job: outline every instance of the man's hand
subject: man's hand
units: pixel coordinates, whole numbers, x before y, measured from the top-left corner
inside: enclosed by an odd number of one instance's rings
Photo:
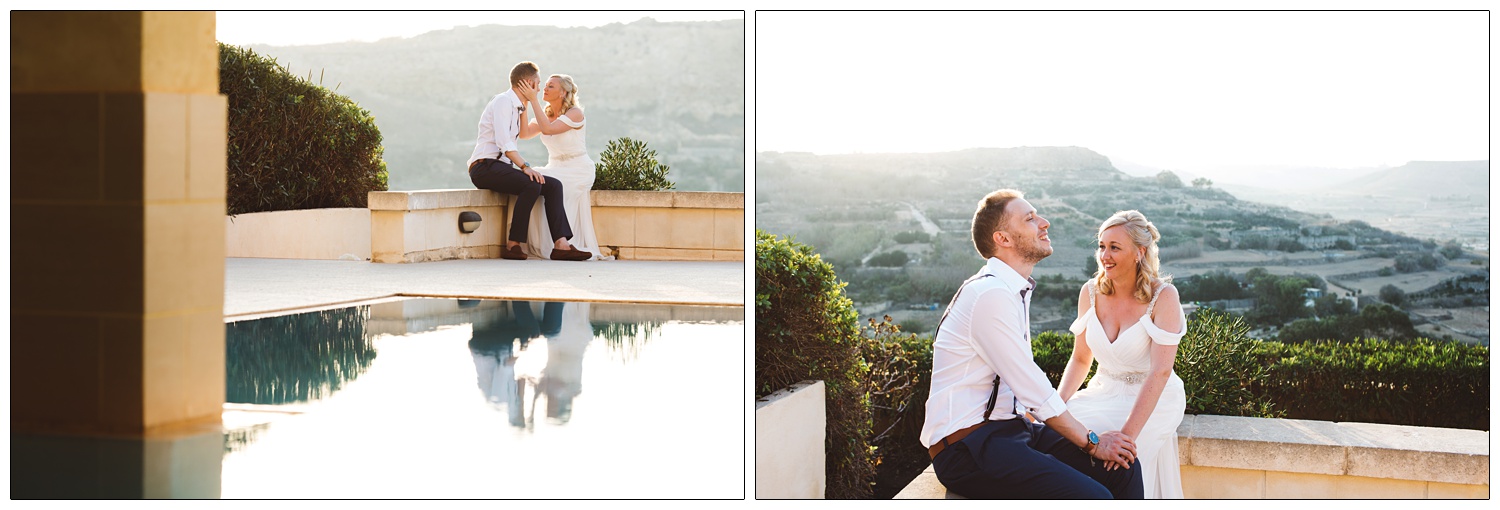
[[[1123,468],[1127,469],[1136,457],[1136,446],[1133,439],[1119,431],[1113,431],[1100,435],[1099,443],[1090,454],[1100,460],[1105,461],[1106,469]]]
[[[532,180],[540,184],[545,184],[545,178],[538,172],[537,172],[530,167],[525,167],[527,168],[522,168],[523,173],[524,173]],[[1132,447],[1133,450],[1133,444]]]

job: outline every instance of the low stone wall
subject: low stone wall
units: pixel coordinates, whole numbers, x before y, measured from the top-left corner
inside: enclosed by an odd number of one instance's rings
[[[509,219],[509,196],[486,190],[472,189],[451,189],[447,190],[392,191],[369,193],[371,260],[378,263],[404,263],[473,258],[499,258]],[[481,226],[474,233],[464,234],[458,229],[458,215],[465,211],[477,212],[482,218]]]
[[[1178,430],[1184,496],[1190,499],[1488,499],[1489,433],[1484,431],[1358,423],[1341,423],[1304,420],[1188,415]],[[896,499],[956,499],[937,480],[930,467],[899,494]]]
[[[593,191],[592,196],[594,222],[599,241],[607,253],[623,260],[710,260],[743,261],[745,257],[744,193],[693,192]]]
[[[371,258],[370,210],[361,208],[329,208],[240,214],[226,217],[226,257],[335,260],[339,259],[365,261]]]
[[[826,426],[825,389],[823,381],[804,381],[757,400],[755,411],[755,499],[820,499],[824,498],[826,483],[825,442]]]
[[[693,192],[593,191],[591,196],[596,233],[603,253],[624,260],[744,260],[744,193]],[[498,258],[511,215],[508,196],[486,190],[422,190],[418,191],[373,192],[369,194],[371,258],[374,262],[401,263],[468,258]],[[476,211],[484,219],[478,231],[466,235],[458,232],[457,217],[463,211]]]

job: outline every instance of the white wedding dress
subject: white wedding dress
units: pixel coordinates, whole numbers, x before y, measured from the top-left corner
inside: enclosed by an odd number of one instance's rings
[[[1091,280],[1087,285],[1090,293],[1090,308],[1071,325],[1070,329],[1075,335],[1086,333],[1085,341],[1098,363],[1097,371],[1085,388],[1077,392],[1067,403],[1067,407],[1074,417],[1090,429],[1099,432],[1122,430],[1134,406],[1150,367],[1150,344],[1177,345],[1186,330],[1175,333],[1162,330],[1153,323],[1152,316],[1156,301],[1154,296],[1145,315],[1132,325],[1122,325],[1114,343],[1108,340],[1094,304],[1096,291]],[[1169,378],[1156,406],[1135,441],[1142,474],[1145,496],[1149,499],[1183,499],[1178,448],[1177,429],[1183,419],[1186,401],[1183,382],[1174,371]],[[1159,296],[1165,284],[1154,295]]]
[[[541,174],[558,179],[562,184],[565,211],[573,236],[569,242],[576,249],[594,253],[594,260],[604,260],[595,232],[591,208],[590,191],[595,179],[595,162],[588,156],[585,145],[585,122],[575,122],[563,115],[560,120],[574,129],[554,135],[542,135],[541,139],[548,152],[548,165],[535,169]],[[525,249],[528,256],[548,259],[553,249],[553,243],[541,199],[533,206]]]

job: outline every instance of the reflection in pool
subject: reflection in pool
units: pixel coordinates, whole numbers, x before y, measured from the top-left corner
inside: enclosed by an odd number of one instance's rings
[[[228,396],[221,497],[230,498],[738,498],[744,497],[744,308],[551,302],[414,299],[228,324]]]

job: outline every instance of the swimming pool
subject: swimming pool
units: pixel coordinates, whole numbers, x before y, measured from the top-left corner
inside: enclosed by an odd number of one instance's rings
[[[421,298],[228,323],[226,333],[226,395],[221,498],[734,498],[745,497],[744,307],[726,307],[433,299]]]

